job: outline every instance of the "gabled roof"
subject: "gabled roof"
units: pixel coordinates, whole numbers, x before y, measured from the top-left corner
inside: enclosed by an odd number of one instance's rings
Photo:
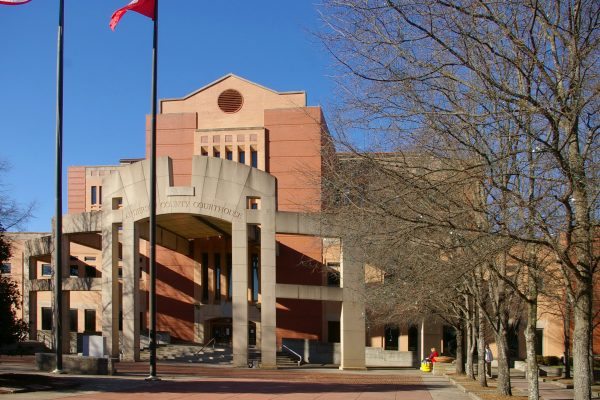
[[[264,90],[277,94],[305,94],[305,91],[294,91],[278,92],[276,91],[246,79],[232,73],[229,73],[218,79],[182,97],[178,98],[165,98],[160,100],[160,102],[167,101],[172,101],[185,100],[197,94],[230,78],[234,77]]]

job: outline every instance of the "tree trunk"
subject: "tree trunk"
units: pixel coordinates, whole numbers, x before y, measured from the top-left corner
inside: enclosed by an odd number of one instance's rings
[[[576,293],[573,312],[574,316],[573,351],[574,400],[589,400],[591,397],[591,376],[589,355],[591,332],[591,293],[588,286],[583,288]]]
[[[474,320],[474,316],[472,311],[470,307],[470,303],[468,298],[466,298],[467,313],[466,318],[466,345],[467,349],[466,362],[466,371],[467,375],[470,379],[475,380],[474,370],[473,366],[474,352],[475,348],[474,339],[477,336],[474,332],[475,327]]]
[[[503,321],[501,321],[500,327],[496,336],[496,341],[498,353],[497,359],[498,365],[498,373],[497,390],[500,395],[512,396],[510,373],[510,357],[507,337],[508,327],[508,316],[504,316]]]
[[[464,364],[463,351],[464,351],[463,344],[464,337],[463,330],[463,324],[461,324],[457,327],[455,327],[456,335],[456,344],[457,342],[456,352],[455,371],[457,375],[463,375],[465,372],[464,368]]]
[[[527,323],[525,331],[525,335],[527,359],[527,376],[529,392],[528,396],[529,400],[539,400],[539,370],[536,355],[536,351],[535,347],[536,341],[537,304],[537,301],[531,301],[527,303]]]
[[[563,325],[564,349],[564,377],[567,379],[571,378],[571,365],[570,360],[571,356],[571,352],[570,348],[571,342],[571,303],[567,294],[565,297],[565,309]]]
[[[478,361],[478,371],[477,375],[479,384],[483,387],[487,387],[487,379],[485,371],[485,356],[484,358],[485,350],[485,324],[483,312],[479,307],[477,307],[478,323],[479,326],[477,339]]]

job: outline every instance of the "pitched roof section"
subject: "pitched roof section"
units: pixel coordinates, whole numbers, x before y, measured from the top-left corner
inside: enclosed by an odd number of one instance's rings
[[[306,91],[291,91],[279,92],[256,83],[239,76],[232,73],[228,73],[220,78],[182,97],[176,98],[165,98],[160,100],[162,110],[162,102],[167,101],[179,101],[188,99],[193,96],[208,89],[221,83],[231,78],[235,78],[257,87],[263,90],[268,91],[275,94],[282,95],[298,94],[302,95],[306,98]],[[306,106],[306,103],[302,105],[302,106]]]

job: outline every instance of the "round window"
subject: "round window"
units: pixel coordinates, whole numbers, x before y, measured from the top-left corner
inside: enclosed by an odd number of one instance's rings
[[[234,113],[240,110],[243,104],[243,98],[241,94],[237,90],[229,89],[224,91],[219,95],[218,100],[218,105],[221,110],[226,113]]]

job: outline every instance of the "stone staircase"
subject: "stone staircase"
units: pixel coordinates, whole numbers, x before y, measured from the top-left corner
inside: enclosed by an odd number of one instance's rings
[[[279,351],[276,355],[276,363],[279,368],[296,368],[299,366],[298,363],[298,358],[295,356],[287,352],[283,351]]]
[[[204,348],[202,345],[194,344],[169,344],[167,345],[159,345],[156,352],[158,360],[178,362],[198,363],[217,364],[231,364],[232,360],[232,353],[230,348],[222,347],[216,347],[208,346]],[[149,360],[150,353],[148,349],[145,349],[139,353],[142,360]]]
[[[166,345],[160,345],[157,349],[157,359],[164,361],[211,364],[222,365],[231,365],[233,360],[231,348],[227,347],[216,347],[208,346],[204,348],[202,345],[194,344],[170,344]],[[276,363],[279,368],[298,368],[298,361],[296,357],[286,352],[281,351],[277,352]],[[251,346],[248,353],[249,367],[259,367],[261,358],[260,351]],[[149,360],[150,353],[148,349],[144,349],[140,353],[141,360],[145,361]]]

